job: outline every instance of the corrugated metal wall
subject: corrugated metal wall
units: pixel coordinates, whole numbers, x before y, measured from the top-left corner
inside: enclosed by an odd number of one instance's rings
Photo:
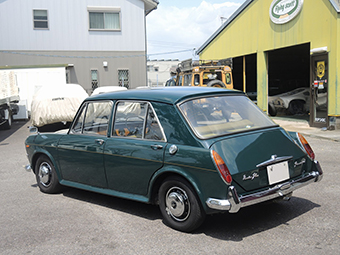
[[[327,46],[329,53],[329,115],[340,116],[340,85],[339,80],[340,60],[340,16],[329,1],[325,0],[308,1],[304,1],[301,12],[292,20],[286,24],[278,25],[270,21],[269,11],[272,0],[258,0],[253,2],[241,13],[204,49],[200,55],[200,59],[221,59],[229,57],[236,57],[256,53],[257,55],[257,73],[258,95],[257,102],[260,107],[265,110],[267,109],[267,62],[266,53],[267,51],[301,44],[310,43],[312,49]]]

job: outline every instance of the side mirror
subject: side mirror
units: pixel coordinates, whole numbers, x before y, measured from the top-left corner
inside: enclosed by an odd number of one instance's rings
[[[29,126],[31,127],[27,127],[29,128],[29,132],[32,133],[38,133],[38,128],[33,126]]]

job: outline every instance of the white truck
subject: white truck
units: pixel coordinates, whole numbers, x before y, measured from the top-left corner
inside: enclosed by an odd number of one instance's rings
[[[13,114],[14,115],[18,113],[19,108],[17,104],[20,100],[19,95],[19,90],[16,81],[16,76],[14,72],[6,70],[0,70],[0,129],[10,129],[12,125]]]

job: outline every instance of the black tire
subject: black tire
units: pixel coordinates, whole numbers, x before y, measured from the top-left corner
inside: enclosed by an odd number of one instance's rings
[[[218,80],[213,80],[207,83],[207,87],[213,87],[226,88],[226,86],[222,81]]]
[[[268,104],[268,111],[270,116],[276,116],[277,114],[277,110],[274,105],[270,104]]]
[[[7,111],[9,111],[8,113],[8,117],[7,121],[3,124],[3,129],[7,130],[11,129],[12,125],[12,121],[13,119],[12,114],[10,110]]]
[[[160,210],[162,214],[164,223],[174,229],[185,232],[190,232],[194,230],[200,226],[203,222],[205,218],[205,214],[196,195],[194,190],[188,182],[182,178],[178,177],[173,177],[165,180],[160,187],[159,192],[159,204]]]
[[[291,101],[289,104],[288,110],[290,114],[295,115],[295,114],[299,114],[303,113],[304,107],[305,102],[300,100],[293,100],[295,101]]]
[[[35,172],[37,183],[39,188],[42,192],[52,194],[61,192],[62,188],[62,187],[59,182],[54,166],[48,157],[43,155],[39,157],[36,163],[35,168]]]

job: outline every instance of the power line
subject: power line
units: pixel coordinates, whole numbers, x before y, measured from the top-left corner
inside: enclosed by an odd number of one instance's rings
[[[178,53],[193,51],[196,49],[194,47],[193,49],[189,49],[178,51],[167,52],[161,53],[147,54],[148,56],[159,55],[173,54]]]

